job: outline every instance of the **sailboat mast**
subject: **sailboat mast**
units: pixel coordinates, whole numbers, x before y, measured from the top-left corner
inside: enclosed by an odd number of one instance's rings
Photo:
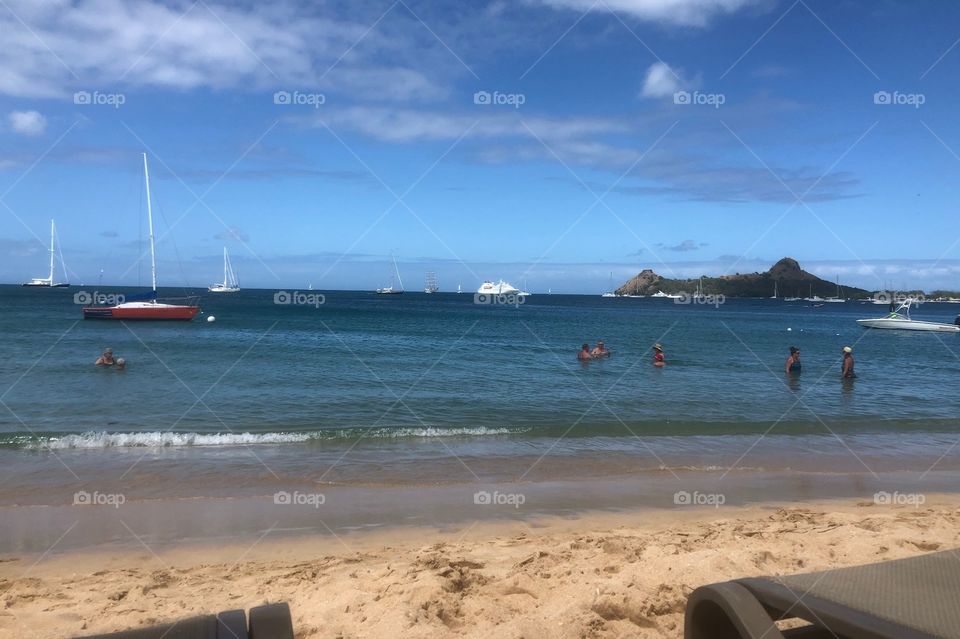
[[[404,290],[402,279],[400,276],[395,256],[391,256],[393,257],[394,270],[398,281],[400,286],[400,290]]]
[[[146,153],[143,153],[144,173],[145,178],[146,198],[148,213],[149,238],[151,257],[151,266],[152,290],[156,293],[157,287],[155,249],[154,231],[152,215],[152,209],[150,193],[150,185],[147,158]]]
[[[224,281],[223,286],[226,288],[228,285],[228,265],[227,250],[225,245],[223,249],[224,253]]]
[[[51,229],[50,252],[50,260],[49,281],[49,285],[53,287],[54,279],[54,264],[55,248],[54,244],[55,240],[55,224],[53,219],[51,219]]]

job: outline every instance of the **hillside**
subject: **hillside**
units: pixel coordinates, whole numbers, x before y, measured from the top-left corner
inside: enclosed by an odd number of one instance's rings
[[[769,297],[773,295],[776,282],[780,296],[796,296],[805,297],[811,294],[827,297],[837,295],[837,284],[820,278],[803,270],[794,258],[785,257],[772,266],[768,271],[762,273],[736,274],[717,277],[703,277],[703,294],[721,294],[727,297]],[[697,288],[699,279],[673,279],[665,278],[650,269],[645,269],[625,283],[614,292],[619,295],[651,295],[661,290],[665,293],[693,293]],[[841,297],[864,297],[869,294],[867,290],[841,285]]]

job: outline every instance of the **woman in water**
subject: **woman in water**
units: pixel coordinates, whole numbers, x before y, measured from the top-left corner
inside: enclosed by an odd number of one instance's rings
[[[846,345],[843,349],[842,374],[842,379],[851,379],[856,377],[854,370],[854,359],[852,355],[852,348]]]
[[[654,366],[661,367],[665,365],[665,360],[662,347],[659,343],[654,345],[654,353],[653,362]]]
[[[798,374],[801,372],[800,349],[794,346],[790,346],[789,349],[790,354],[785,363],[785,374]]]

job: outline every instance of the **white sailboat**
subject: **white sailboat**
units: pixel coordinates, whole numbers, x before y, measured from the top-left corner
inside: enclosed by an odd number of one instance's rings
[[[55,222],[51,218],[51,234],[49,254],[49,274],[47,278],[33,278],[28,282],[21,285],[25,287],[46,287],[51,288],[66,287],[70,286],[67,282],[59,283],[54,282],[54,273],[55,257],[58,247],[56,243]],[[61,251],[61,264],[63,265],[65,278],[66,280],[66,270]]]
[[[496,283],[489,281],[483,282],[477,292],[478,294],[491,295],[506,295],[527,296],[531,294],[520,290],[502,279]]]
[[[770,299],[777,299],[778,297],[778,283],[776,280],[775,283],[774,292]]]
[[[601,295],[602,298],[613,298],[618,296],[614,293],[612,272],[610,272],[610,281],[608,286],[608,290]]]
[[[960,332],[960,325],[917,320],[911,319],[909,311],[910,307],[915,304],[915,300],[908,299],[899,306],[896,310],[883,318],[865,319],[857,320],[857,323],[866,328],[881,329],[892,329],[922,331],[949,332]]]
[[[841,288],[839,282],[839,276],[837,279],[837,295],[825,298],[823,301],[829,303],[843,303],[847,301],[846,299],[841,297]]]
[[[437,293],[439,289],[436,273],[431,271],[426,273],[426,276],[424,292],[430,294]]]
[[[391,255],[393,263],[393,273],[391,276],[391,285],[388,287],[384,287],[376,289],[376,293],[381,295],[394,294],[402,294],[404,291],[402,282],[397,265],[395,257]],[[396,286],[399,281],[399,288]]]
[[[240,288],[235,274],[232,268],[232,265],[229,259],[227,248],[225,246],[223,250],[224,266],[224,279],[223,283],[217,283],[208,287],[208,292],[223,293],[228,293],[239,292]]]
[[[810,295],[803,300],[811,302],[817,302],[819,303],[824,301],[824,299],[818,296],[813,294],[812,289],[812,284],[810,284]]]

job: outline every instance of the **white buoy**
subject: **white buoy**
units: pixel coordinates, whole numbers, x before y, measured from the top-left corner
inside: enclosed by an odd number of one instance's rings
[[[211,315],[207,317],[206,321],[210,323],[214,322],[216,318],[214,318],[216,317]]]
[[[791,329],[793,328],[789,327],[786,330],[789,332],[793,330]]]

